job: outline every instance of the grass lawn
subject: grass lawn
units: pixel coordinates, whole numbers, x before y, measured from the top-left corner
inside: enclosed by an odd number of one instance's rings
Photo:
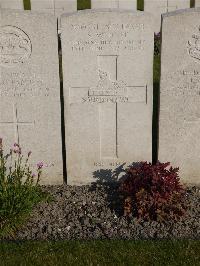
[[[200,242],[191,240],[169,241],[119,241],[80,241],[46,242],[23,242],[15,243],[7,242],[0,243],[0,265],[3,266],[32,265],[36,266],[47,265],[94,265],[121,265],[119,266],[128,265],[168,265],[195,266],[200,265]]]

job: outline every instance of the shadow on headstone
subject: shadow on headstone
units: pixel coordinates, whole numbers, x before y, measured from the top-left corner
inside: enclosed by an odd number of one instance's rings
[[[122,164],[113,170],[114,169],[101,169],[93,172],[93,176],[95,180],[91,185],[90,191],[94,191],[96,190],[98,186],[102,186],[105,192],[107,198],[106,199],[108,203],[109,208],[113,211],[119,216],[122,216],[124,213],[124,207],[123,209],[124,203],[124,198],[123,194],[119,192],[119,187],[122,181],[126,179],[127,178],[126,169],[131,167],[132,166],[136,167],[140,165],[140,162],[133,162],[133,163],[125,168],[125,163]]]

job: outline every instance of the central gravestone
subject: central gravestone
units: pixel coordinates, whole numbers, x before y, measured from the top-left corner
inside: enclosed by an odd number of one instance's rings
[[[5,151],[8,151],[13,143],[19,143],[25,153],[32,151],[30,164],[35,167],[38,161],[42,161],[45,166],[41,180],[41,184],[56,184],[63,183],[62,163],[60,103],[59,80],[59,73],[57,49],[56,19],[53,16],[22,11],[20,12],[3,9],[0,12],[0,104],[0,136],[3,140]]]
[[[67,164],[68,184],[84,184],[95,181],[94,177],[101,173],[104,178],[110,169],[114,169],[124,163],[130,163],[142,160],[151,160],[152,150],[152,81],[153,59],[153,31],[151,17],[141,12],[121,12],[114,10],[101,10],[97,11],[82,11],[77,14],[62,17],[62,30],[63,66],[64,88],[65,104]]]

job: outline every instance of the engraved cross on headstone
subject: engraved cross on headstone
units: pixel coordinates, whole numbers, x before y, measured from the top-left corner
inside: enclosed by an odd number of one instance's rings
[[[100,159],[118,159],[118,129],[120,125],[118,123],[118,105],[126,103],[140,103],[147,104],[147,85],[141,86],[136,85],[134,86],[128,86],[122,81],[118,81],[118,55],[102,55],[97,57],[98,67],[100,74],[100,79],[96,87],[70,87],[70,103],[80,103],[84,104],[88,103],[93,104],[99,104],[98,109],[100,148]],[[85,96],[81,98],[82,94]]]
[[[14,139],[15,143],[16,143],[20,144],[19,129],[20,126],[34,126],[35,124],[35,120],[34,122],[20,121],[18,114],[17,104],[14,103],[13,106],[13,121],[0,121],[0,127],[3,126],[13,126],[14,128],[14,133],[15,141]]]

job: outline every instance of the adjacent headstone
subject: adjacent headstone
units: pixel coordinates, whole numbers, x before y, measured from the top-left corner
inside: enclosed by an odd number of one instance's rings
[[[161,20],[161,14],[170,12],[175,10],[182,9],[190,8],[190,0],[144,0],[144,11],[151,13],[154,17],[155,23],[155,31],[156,33],[160,32]]]
[[[23,10],[24,9],[23,0],[0,0],[0,8],[15,9]]]
[[[200,7],[200,0],[195,0],[195,7]]]
[[[27,11],[14,11],[3,9],[0,12],[0,92],[0,136],[3,140],[5,150],[8,150],[13,143],[19,143],[24,152],[32,151],[31,162],[31,166],[35,165],[38,161],[43,161],[45,165],[41,182],[43,184],[58,184],[63,182],[62,170],[61,126],[59,80],[59,73],[57,49],[56,18],[48,14],[38,14]]]
[[[86,184],[96,180],[95,177],[109,178],[111,169],[115,169],[124,163],[130,163],[144,160],[151,161],[152,155],[152,81],[153,59],[153,22],[150,15],[141,12],[101,10],[81,11],[76,14],[61,17],[62,28],[63,66],[65,109],[67,164],[68,183],[76,185]]]
[[[200,12],[194,9],[181,12],[172,12],[171,14],[163,16],[162,35],[161,77],[160,94],[159,149],[159,160],[163,162],[171,162],[173,166],[180,167],[180,175],[183,180],[192,183],[200,183],[200,165],[199,161],[200,153],[200,146],[199,142],[200,130],[200,46]]]
[[[137,10],[137,0],[105,0],[91,0],[91,7],[92,9],[101,8],[115,8],[126,9]]]
[[[58,19],[58,29],[60,29],[60,18],[61,14],[66,13],[71,13],[77,11],[77,0],[37,0],[31,0],[31,10],[35,10],[39,12],[48,13],[55,15]]]

